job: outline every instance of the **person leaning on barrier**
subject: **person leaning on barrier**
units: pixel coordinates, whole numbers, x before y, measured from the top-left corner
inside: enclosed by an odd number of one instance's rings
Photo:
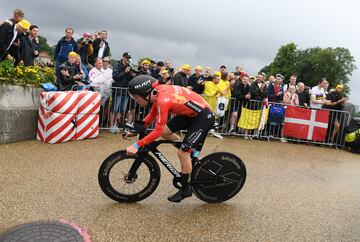
[[[127,52],[122,54],[122,59],[114,66],[113,73],[113,79],[114,81],[112,85],[113,88],[112,93],[112,101],[110,115],[110,133],[116,133],[120,131],[117,126],[117,122],[121,122],[125,115],[129,99],[126,90],[130,81],[136,74],[132,69],[130,65],[131,55]]]
[[[218,71],[214,73],[212,81],[206,81],[204,85],[204,98],[209,105],[212,112],[213,111],[214,112],[216,108],[216,104],[218,96],[222,94],[221,93],[218,83],[220,82],[221,77],[221,73],[222,72]],[[212,129],[208,132],[211,134],[215,137],[222,139],[223,137],[214,130],[216,129]]]
[[[113,81],[110,75],[110,79],[109,76],[105,76],[105,72],[103,70],[103,65],[104,67],[103,61],[102,59],[97,57],[95,61],[95,66],[90,70],[89,75],[89,79],[90,85],[94,87],[94,90],[100,93],[102,100],[102,106],[104,106],[108,99],[111,94],[111,86]]]
[[[299,99],[297,94],[296,93],[296,87],[294,85],[290,85],[284,95],[283,102],[284,105],[291,105],[298,106],[299,104]]]
[[[250,91],[251,99],[254,100],[263,101],[266,96],[266,85],[264,81],[264,77],[265,78],[263,73],[258,73],[257,77],[256,75],[256,79],[250,86]],[[261,108],[260,106],[259,109]]]
[[[310,103],[310,96],[308,88],[307,91],[303,82],[299,82],[298,84],[298,88],[297,92],[299,100],[299,105],[305,107],[309,107]]]
[[[249,79],[248,75],[245,73],[241,75],[239,80],[236,80],[232,88],[232,94],[233,102],[231,103],[230,110],[231,108],[230,127],[229,134],[235,134],[236,130],[236,124],[241,114],[241,109],[243,105],[245,102],[250,100],[249,85]]]
[[[310,106],[312,108],[322,109],[323,104],[328,104],[328,101],[326,101],[326,97],[325,88],[328,83],[326,79],[327,78],[322,78],[317,86],[314,86],[311,90],[310,95],[311,93]]]
[[[340,84],[336,86],[335,90],[330,92],[326,97],[326,99],[328,103],[323,105],[323,108],[328,109],[335,110],[330,112],[330,121],[329,119],[330,125],[332,122],[334,126],[330,137],[330,141],[334,144],[334,139],[340,128],[341,123],[344,121],[343,118],[342,113],[336,112],[338,111],[342,111],[345,103],[348,100],[343,94],[344,87]]]
[[[282,75],[278,74],[277,73],[275,80],[274,78],[274,82],[272,82],[268,85],[267,90],[268,101],[271,102],[278,102],[282,101],[283,97],[283,93],[282,89],[281,80],[283,77]]]
[[[73,86],[77,85],[80,86],[84,86],[84,85],[81,81],[81,79],[85,77],[85,75],[80,73],[82,72],[76,67],[75,62],[77,57],[77,53],[71,51],[68,55],[68,60],[62,64],[60,66],[60,74],[57,83],[58,90],[62,91],[67,90],[71,90]]]

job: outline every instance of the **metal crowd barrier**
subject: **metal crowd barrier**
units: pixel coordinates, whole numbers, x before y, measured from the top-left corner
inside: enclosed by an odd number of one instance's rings
[[[231,98],[226,109],[225,115],[221,117],[216,116],[217,132],[223,135],[242,136],[248,139],[258,138],[268,140],[280,140],[284,142],[309,143],[340,147],[344,146],[344,129],[350,122],[351,118],[349,112],[330,110],[330,114],[326,138],[324,142],[318,142],[287,137],[283,135],[284,119],[276,123],[268,119],[262,121],[262,114],[264,111],[264,102],[256,100],[241,101]],[[115,124],[119,127],[118,123],[126,123],[130,124],[135,120],[141,120],[150,112],[149,108],[143,108],[136,104],[134,100],[129,95],[126,88],[113,88],[110,96],[102,98],[102,104],[100,112],[100,129],[111,129]],[[331,141],[331,134],[335,126],[336,120],[340,123],[339,130],[333,141]],[[269,103],[269,106],[285,107],[290,105],[284,105],[280,103]]]

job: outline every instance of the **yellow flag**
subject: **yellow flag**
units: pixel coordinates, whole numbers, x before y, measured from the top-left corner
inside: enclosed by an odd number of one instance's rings
[[[262,110],[253,110],[242,107],[241,115],[239,120],[238,123],[238,127],[244,129],[257,129],[259,125],[261,117],[261,114]]]

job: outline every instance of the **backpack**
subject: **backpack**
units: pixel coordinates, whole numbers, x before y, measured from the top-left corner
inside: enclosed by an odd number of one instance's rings
[[[345,128],[345,144],[349,151],[353,153],[360,154],[360,122],[355,120],[352,120],[350,124],[350,125]]]

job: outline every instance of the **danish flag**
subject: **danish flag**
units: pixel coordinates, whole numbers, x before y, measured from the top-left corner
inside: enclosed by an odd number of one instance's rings
[[[329,111],[323,110],[307,109],[293,106],[289,106],[286,108],[283,135],[288,137],[292,137],[300,139],[325,142],[325,140],[328,127],[329,115]]]

